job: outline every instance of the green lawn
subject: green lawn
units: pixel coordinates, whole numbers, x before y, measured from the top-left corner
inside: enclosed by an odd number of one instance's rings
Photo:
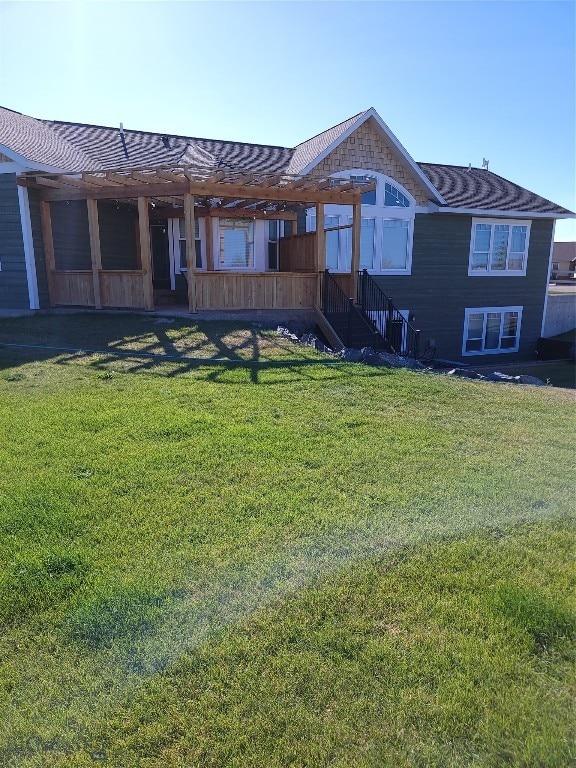
[[[0,766],[21,768],[108,765],[120,768],[235,768],[431,766],[567,766],[575,762],[576,618],[574,551],[574,396],[566,390],[490,384],[423,373],[340,364],[251,325],[163,323],[150,316],[77,315],[0,320]]]

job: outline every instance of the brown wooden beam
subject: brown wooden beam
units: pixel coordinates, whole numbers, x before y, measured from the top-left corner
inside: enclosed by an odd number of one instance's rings
[[[50,203],[41,200],[40,205],[41,225],[43,245],[46,266],[49,300],[51,306],[55,305],[56,298],[54,282],[55,258],[51,220]]]
[[[196,263],[195,238],[194,199],[192,195],[186,194],[184,197],[184,210],[186,249],[187,279],[188,289],[188,301],[189,311],[194,314],[197,310],[196,299]]]
[[[139,232],[140,252],[144,285],[143,283],[145,309],[149,311],[154,310],[154,304],[152,274],[151,246],[150,233],[148,203],[147,197],[138,197],[138,218]]]
[[[93,279],[94,303],[96,309],[102,309],[100,285],[100,270],[102,269],[101,256],[101,250],[97,201],[89,199],[87,203],[89,231],[92,272]]]
[[[267,188],[257,185],[242,185],[223,183],[191,182],[184,183],[170,182],[145,183],[138,185],[115,186],[87,188],[83,190],[67,189],[55,189],[42,192],[42,199],[49,200],[100,199],[123,199],[141,197],[182,196],[187,193],[197,196],[238,198],[247,200],[262,201],[307,203],[311,205],[319,202],[331,204],[352,205],[360,202],[362,193],[358,188],[341,193],[336,189],[325,190],[311,189],[291,189],[285,186]],[[136,176],[137,171],[131,175]]]

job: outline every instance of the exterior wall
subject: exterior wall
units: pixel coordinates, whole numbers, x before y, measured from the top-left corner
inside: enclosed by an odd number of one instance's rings
[[[469,364],[498,362],[502,363],[515,358],[533,356],[540,336],[546,288],[552,232],[552,220],[532,219],[526,277],[468,277],[468,270],[472,217],[467,215],[435,214],[416,214],[414,230],[412,272],[411,276],[373,276],[398,309],[409,310],[414,316],[413,325],[422,330],[422,349],[433,340],[437,349],[436,358],[458,361],[462,360]],[[493,355],[462,356],[465,307],[523,306],[519,352]]]
[[[137,245],[136,235],[138,224],[137,210],[126,206],[117,206],[113,203],[99,202],[98,207],[102,265],[104,270],[117,269],[140,269],[138,262]]]
[[[576,293],[565,293],[561,294],[550,294],[547,301],[545,323],[543,337],[552,337],[574,329],[576,326]]]
[[[0,309],[29,309],[30,305],[28,289],[24,244],[17,187],[15,174],[0,174]]]
[[[387,143],[374,121],[370,118],[358,128],[331,152],[314,168],[314,172],[330,174],[355,168],[368,169],[380,172],[396,180],[406,188],[414,197],[419,205],[427,205],[430,194],[407,165],[404,160],[399,158],[395,149]]]
[[[57,270],[91,270],[90,242],[89,238],[87,205],[84,200],[78,201],[59,201],[50,203],[55,265]]]

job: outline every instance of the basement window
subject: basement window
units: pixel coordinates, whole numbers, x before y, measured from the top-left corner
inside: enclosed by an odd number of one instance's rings
[[[520,329],[523,307],[492,307],[490,308],[471,308],[465,310],[465,319],[462,355],[495,354],[513,352],[517,352],[519,347]]]

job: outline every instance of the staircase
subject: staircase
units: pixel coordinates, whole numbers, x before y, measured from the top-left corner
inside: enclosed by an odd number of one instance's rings
[[[324,316],[343,346],[355,348],[371,347],[378,351],[415,358],[418,356],[419,338],[420,332],[412,326],[394,305],[366,270],[358,273],[356,299],[348,297],[327,269],[322,275],[322,309]]]

